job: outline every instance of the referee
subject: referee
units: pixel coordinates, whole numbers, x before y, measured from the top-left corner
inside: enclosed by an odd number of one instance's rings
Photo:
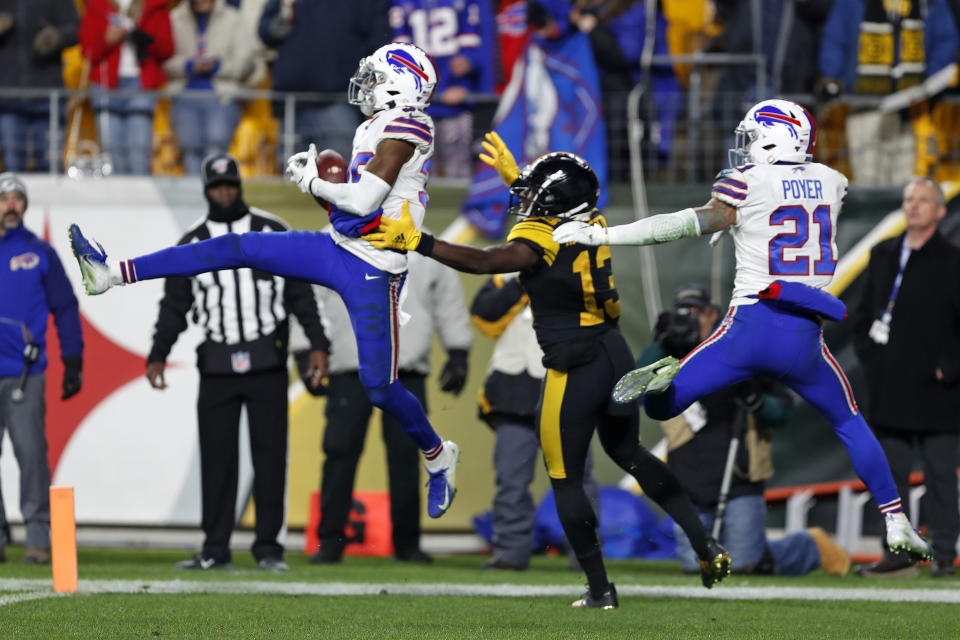
[[[288,418],[287,405],[288,374],[287,370],[288,312],[295,313],[310,342],[310,366],[326,376],[328,343],[319,320],[316,301],[309,284],[246,268],[167,278],[147,364],[147,378],[154,389],[166,389],[164,377],[165,361],[179,334],[187,327],[187,314],[205,330],[206,338],[197,348],[200,383],[197,406],[200,444],[203,545],[202,552],[175,566],[186,569],[232,568],[229,539],[236,521],[235,509],[238,480],[240,407],[247,407],[254,474],[253,496],[256,506],[255,540],[251,550],[260,570],[287,570],[278,536],[284,521]],[[209,212],[178,241],[182,245],[232,232],[281,232],[289,230],[283,221],[263,211],[248,207],[243,200],[237,159],[224,153],[205,158],[200,171]]]

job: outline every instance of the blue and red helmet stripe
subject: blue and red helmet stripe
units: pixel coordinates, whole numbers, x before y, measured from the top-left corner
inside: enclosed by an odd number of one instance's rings
[[[816,121],[806,108],[800,106],[809,122],[811,129],[806,153],[812,156],[813,150],[815,145],[815,141],[817,129]]]

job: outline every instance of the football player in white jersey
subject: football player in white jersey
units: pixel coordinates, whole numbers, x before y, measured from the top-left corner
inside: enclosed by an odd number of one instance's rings
[[[847,178],[829,167],[811,161],[817,125],[805,108],[786,100],[766,100],[752,107],[736,129],[736,145],[731,151],[731,168],[720,172],[712,186],[711,199],[705,206],[650,217],[633,223],[606,228],[572,221],[557,227],[552,236],[559,243],[576,242],[589,245],[650,245],[729,229],[735,243],[736,275],[730,309],[718,329],[680,362],[670,357],[625,375],[614,389],[614,400],[627,403],[642,395],[645,409],[653,419],[664,420],[678,415],[696,399],[759,374],[775,377],[790,386],[827,417],[846,448],[857,473],[869,489],[885,519],[887,545],[894,551],[905,551],[914,561],[932,557],[931,549],[906,518],[883,451],[859,411],[845,375],[822,339],[822,319],[843,320],[844,304],[822,289],[831,281],[837,264],[836,223],[847,190]]]
[[[334,184],[318,178],[315,147],[289,158],[286,175],[305,192],[328,201],[332,232],[305,232],[228,234],[128,260],[108,259],[102,248],[87,241],[75,224],[70,229],[71,241],[88,294],[100,294],[110,287],[148,279],[242,267],[250,267],[323,285],[339,292],[350,314],[360,359],[359,375],[373,404],[394,415],[423,451],[429,476],[428,514],[436,519],[448,509],[455,494],[455,472],[460,450],[454,442],[443,442],[432,427],[420,402],[397,381],[397,365],[400,293],[406,274],[406,255],[375,248],[360,237],[364,231],[377,227],[381,216],[400,218],[401,205],[408,200],[410,213],[421,224],[426,206],[425,188],[433,149],[433,122],[423,111],[431,100],[438,78],[435,64],[425,52],[410,44],[390,43],[362,60],[349,83],[348,99],[370,117],[356,129],[348,183]]]

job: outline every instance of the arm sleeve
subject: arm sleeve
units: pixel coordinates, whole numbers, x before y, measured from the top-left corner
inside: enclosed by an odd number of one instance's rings
[[[284,287],[284,303],[286,308],[295,315],[310,343],[311,349],[329,351],[330,343],[324,331],[320,318],[317,301],[311,285],[305,281],[287,278]]]
[[[457,272],[451,268],[431,260],[431,266],[436,270],[431,289],[433,301],[432,306],[435,324],[440,338],[446,350],[457,349],[470,350],[473,339],[469,313],[466,306],[464,293],[460,278]]]
[[[186,329],[187,325],[186,315],[193,304],[193,295],[191,281],[187,276],[166,277],[164,284],[164,295],[160,302],[158,316],[155,326],[152,346],[146,362],[165,362],[173,345],[182,331]]]
[[[51,248],[49,252],[49,260],[48,269],[43,282],[45,294],[49,308],[54,317],[60,343],[61,356],[83,356],[83,342],[77,298],[56,253]]]
[[[343,183],[332,183],[319,178],[314,178],[309,185],[311,194],[324,199],[331,203],[339,209],[355,215],[364,216],[375,212],[391,191],[392,186],[374,174],[364,171],[357,182]]]

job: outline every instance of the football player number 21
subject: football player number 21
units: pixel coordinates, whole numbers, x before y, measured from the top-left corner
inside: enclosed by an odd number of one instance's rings
[[[580,314],[580,326],[593,326],[604,322],[604,310],[607,317],[614,319],[620,316],[620,300],[605,299],[603,311],[599,307],[595,294],[594,279],[594,273],[591,263],[590,250],[584,250],[574,259],[572,267],[574,272],[580,276],[584,298],[584,310]],[[596,267],[598,276],[604,275],[601,271],[611,258],[610,249],[608,245],[597,246],[596,257]],[[615,288],[612,273],[608,275],[610,289]]]
[[[770,226],[779,226],[791,221],[795,223],[794,231],[777,234],[769,243],[769,274],[774,275],[800,276],[811,275],[810,257],[806,255],[799,255],[789,259],[784,256],[785,249],[802,249],[806,253],[815,255],[807,245],[813,239],[819,246],[819,258],[813,264],[813,275],[832,275],[836,269],[837,263],[832,250],[832,224],[829,205],[818,205],[811,214],[801,205],[782,206],[770,215]],[[812,226],[817,226],[815,238],[811,238]]]

